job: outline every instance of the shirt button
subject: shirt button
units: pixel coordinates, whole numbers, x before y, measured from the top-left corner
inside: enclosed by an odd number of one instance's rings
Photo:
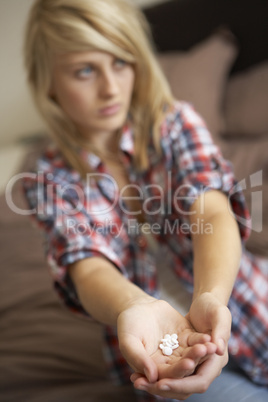
[[[137,240],[138,244],[140,248],[145,248],[147,245],[147,241],[145,237],[141,235],[140,235]]]

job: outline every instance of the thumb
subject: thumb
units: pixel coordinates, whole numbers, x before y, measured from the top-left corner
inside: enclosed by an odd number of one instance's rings
[[[136,373],[140,373],[145,375],[149,382],[153,383],[153,382],[157,381],[158,377],[158,372],[157,367],[153,360],[149,355],[145,349],[141,341],[137,338],[130,335],[120,342],[120,349],[125,358],[130,366],[133,368]]]
[[[213,317],[212,322],[212,333],[211,331],[212,342],[216,343],[217,348],[216,353],[220,355],[223,355],[226,349],[230,335],[231,331],[231,323],[232,319],[230,311],[226,306],[222,305],[217,310]]]

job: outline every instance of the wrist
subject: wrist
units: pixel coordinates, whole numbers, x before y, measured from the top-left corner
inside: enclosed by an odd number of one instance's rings
[[[154,302],[155,300],[156,299],[149,295],[148,295],[140,289],[138,287],[138,292],[140,292],[140,294],[135,295],[128,298],[128,299],[123,301],[118,310],[117,318],[118,320],[119,315],[127,310],[128,310],[135,306],[144,304],[148,304]]]
[[[219,286],[213,286],[215,287],[207,288],[209,287],[200,288],[196,290],[194,290],[193,299],[193,301],[202,296],[211,296],[216,299],[217,299],[217,301],[226,306],[227,306],[229,301],[230,293],[226,291],[227,290]]]

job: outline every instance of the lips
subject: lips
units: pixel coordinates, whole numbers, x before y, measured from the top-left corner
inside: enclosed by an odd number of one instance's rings
[[[110,116],[115,114],[120,111],[121,105],[119,104],[115,104],[99,109],[99,114],[103,116]]]

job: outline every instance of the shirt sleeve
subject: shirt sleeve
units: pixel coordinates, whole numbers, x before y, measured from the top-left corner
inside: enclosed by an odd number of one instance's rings
[[[113,242],[95,223],[86,208],[77,208],[77,202],[76,197],[70,185],[70,191],[59,191],[60,185],[47,179],[50,173],[46,174],[33,175],[31,178],[24,179],[24,190],[27,201],[33,213],[32,217],[44,234],[45,240],[45,250],[50,272],[54,282],[54,287],[64,304],[72,311],[78,314],[89,317],[89,315],[84,309],[80,302],[73,284],[68,272],[68,265],[85,258],[96,256],[104,257],[117,267],[122,273],[126,274],[118,248]],[[76,213],[73,212],[77,209]]]
[[[169,137],[172,142],[172,157],[175,168],[175,181],[173,181],[173,190],[177,191],[176,201],[182,216],[182,220],[189,222],[189,208],[201,193],[211,190],[219,190],[226,194],[229,200],[230,211],[236,218],[239,228],[242,240],[244,241],[249,237],[250,231],[250,217],[249,212],[246,206],[244,196],[240,185],[235,179],[232,165],[229,161],[225,160],[218,146],[215,145],[204,121],[194,109],[191,104],[181,102],[178,107],[175,118],[170,128]]]

